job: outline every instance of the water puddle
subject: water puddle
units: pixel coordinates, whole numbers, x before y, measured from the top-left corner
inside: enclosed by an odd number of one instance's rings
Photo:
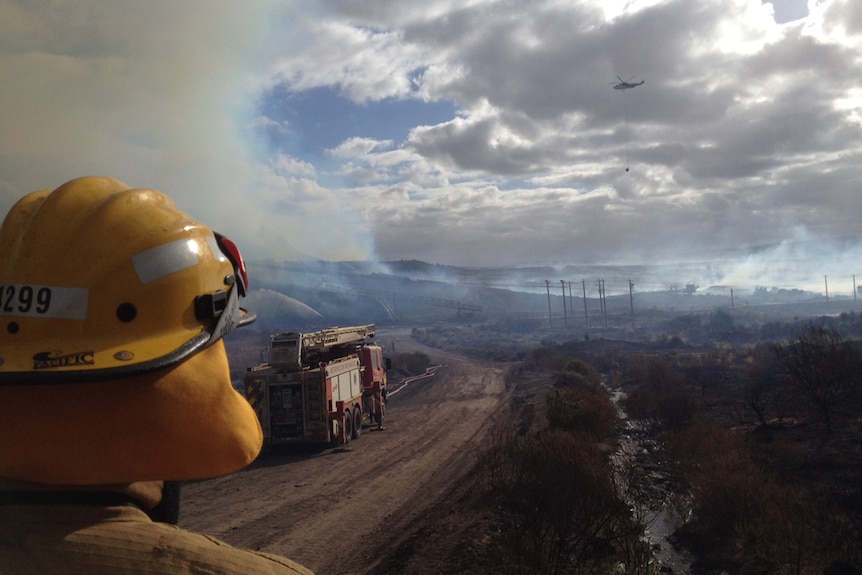
[[[669,487],[668,477],[662,473],[656,452],[659,447],[649,438],[643,423],[628,418],[620,403],[625,396],[624,392],[607,388],[617,409],[619,418],[624,423],[619,449],[612,458],[617,469],[618,480],[627,494],[628,502],[636,516],[645,527],[644,538],[653,550],[653,559],[650,572],[657,572],[689,575],[694,558],[683,550],[677,550],[668,539],[684,521],[672,501],[675,495]],[[644,461],[649,461],[649,465],[644,465]]]

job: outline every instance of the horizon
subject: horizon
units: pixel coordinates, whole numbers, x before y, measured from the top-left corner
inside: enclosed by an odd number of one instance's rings
[[[773,269],[765,268],[763,263],[749,257],[742,260],[710,260],[657,263],[576,263],[515,266],[461,266],[422,261],[417,259],[384,261],[355,260],[347,261],[247,261],[250,270],[296,265],[348,267],[363,266],[368,273],[386,273],[416,280],[432,281],[455,286],[496,288],[527,292],[546,293],[549,281],[551,295],[559,295],[561,279],[577,295],[586,288],[590,294],[596,290],[596,282],[601,280],[607,295],[629,294],[629,283],[633,282],[632,293],[683,292],[689,286],[695,286],[695,294],[730,295],[733,289],[739,298],[762,289],[769,293],[779,290],[804,292],[809,296],[855,299],[862,281],[862,274],[855,274],[850,266],[843,269],[834,262],[829,273],[819,273],[804,265],[781,262]],[[349,273],[329,267],[329,271],[336,274],[328,280],[350,285]],[[421,269],[409,269],[411,265],[422,265]],[[315,276],[313,281],[321,281],[322,276]]]

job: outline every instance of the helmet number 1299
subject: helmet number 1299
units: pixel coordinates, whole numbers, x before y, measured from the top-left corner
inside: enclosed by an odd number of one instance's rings
[[[24,285],[2,285],[0,288],[0,305],[3,315],[16,315],[16,312],[25,315],[32,313],[43,315],[49,310],[51,302],[51,290],[49,287]]]
[[[85,288],[31,285],[25,284],[0,284],[0,316],[22,316],[81,320],[86,319],[89,296],[89,290]]]

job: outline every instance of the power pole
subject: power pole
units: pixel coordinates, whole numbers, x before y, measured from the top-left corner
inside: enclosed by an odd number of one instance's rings
[[[549,328],[553,327],[552,326],[552,313],[551,308],[550,291],[549,286],[550,282],[549,280],[545,280],[547,292],[548,305],[549,317]]]
[[[603,319],[604,314],[603,303],[601,291],[601,280],[596,280],[598,302],[600,306],[600,315]]]
[[[853,287],[854,303],[857,299],[857,291],[855,277],[855,273],[853,276]]]
[[[825,290],[826,299],[828,302],[829,298],[828,285],[827,276],[824,275],[824,278]]]
[[[605,281],[603,278],[601,281],[601,288],[603,305],[604,323],[605,327],[608,328],[607,304],[606,294],[605,287]]]
[[[633,327],[634,325],[634,320],[633,297],[633,292],[634,284],[630,279],[629,281],[630,303],[630,307],[631,321]]]
[[[605,295],[604,286],[604,280],[600,278],[597,282],[598,292],[600,304],[600,311],[603,318],[604,326],[607,327],[607,315]]]
[[[584,309],[585,323],[585,328],[589,328],[588,314],[587,307],[587,300],[586,293],[585,280],[582,280],[583,294]]]
[[[564,329],[567,329],[567,313],[566,302],[565,281],[560,279],[562,291],[562,297],[564,312]]]

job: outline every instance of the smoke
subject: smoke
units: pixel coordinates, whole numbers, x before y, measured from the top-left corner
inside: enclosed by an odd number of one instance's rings
[[[183,210],[238,242],[248,259],[269,257],[283,259],[286,252],[331,259],[368,257],[374,252],[366,225],[335,192],[316,186],[314,173],[297,173],[296,166],[270,153],[263,139],[257,109],[261,95],[271,84],[270,70],[279,50],[288,49],[293,39],[284,35],[291,8],[277,1],[201,0],[137,2],[133,0],[28,3],[0,0],[0,125],[0,209],[4,214],[19,197],[37,189],[52,188],[82,175],[108,175],[133,186],[158,189],[170,195]]]
[[[854,275],[862,275],[858,266],[862,255],[862,245],[854,238],[845,240],[814,237],[806,228],[797,228],[792,237],[776,245],[756,251],[748,256],[727,262],[723,283],[737,286],[798,289],[822,294],[828,290],[831,294],[853,295]]]
[[[631,290],[637,293],[672,291],[681,291],[690,285],[696,286],[697,291],[729,296],[732,289],[739,295],[752,294],[759,288],[770,290],[799,290],[815,295],[828,293],[830,297],[852,297],[856,287],[862,284],[862,269],[858,266],[862,258],[862,243],[855,237],[840,239],[820,237],[804,227],[797,227],[788,239],[776,244],[756,247],[749,246],[735,250],[705,250],[703,257],[690,256],[671,261],[642,260],[635,263],[571,263],[562,265],[530,267],[466,268],[404,262],[394,263],[392,273],[401,274],[416,280],[438,282],[452,287],[493,288],[536,294],[560,295],[562,281],[576,297],[585,291],[588,297],[596,297],[597,284],[600,280],[607,295],[628,295]]]

